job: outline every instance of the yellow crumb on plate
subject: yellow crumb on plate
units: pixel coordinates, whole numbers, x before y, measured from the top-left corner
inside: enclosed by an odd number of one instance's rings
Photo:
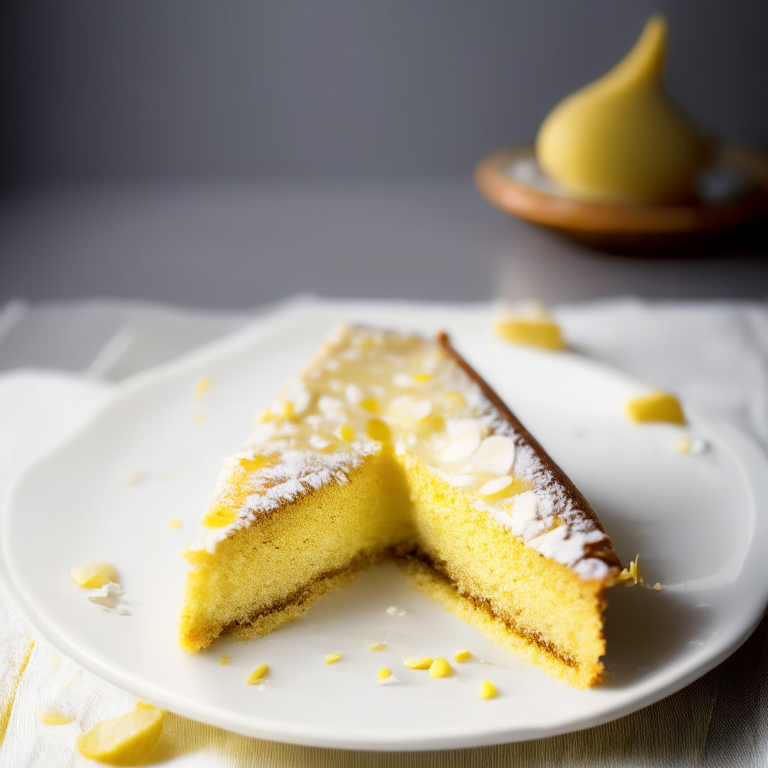
[[[640,574],[640,568],[639,553],[634,560],[630,562],[628,567],[622,570],[617,579],[618,584],[619,583],[632,581],[634,585],[643,580]]]
[[[246,678],[246,682],[250,685],[260,684],[263,681],[269,670],[269,664],[261,664]]]
[[[212,382],[209,377],[202,377],[196,382],[194,392],[196,398],[200,398],[210,389]]]
[[[366,650],[373,652],[383,650],[387,647],[386,643],[376,643],[366,647]]]
[[[219,662],[222,666],[227,664],[231,661],[230,657],[226,656],[227,655],[222,655]]]
[[[676,451],[681,454],[698,455],[705,453],[709,450],[709,444],[706,440],[689,438],[682,438],[677,443],[675,447]]]
[[[552,320],[547,318],[536,319],[522,318],[509,318],[498,321],[494,326],[494,331],[500,338],[513,343],[524,344],[550,350],[558,350],[566,348],[560,327]]]
[[[180,529],[182,526],[182,521],[178,518],[171,518],[168,522],[168,529]]]
[[[630,421],[635,423],[656,422],[666,422],[676,424],[685,424],[686,420],[679,400],[673,395],[669,393],[658,391],[629,400],[626,404],[626,414]]]
[[[448,677],[453,674],[453,670],[445,658],[441,657],[436,657],[429,668],[429,676],[437,678]]]
[[[82,755],[93,760],[114,765],[124,765],[139,764],[147,758],[158,742],[162,732],[165,712],[145,702],[139,702],[135,709],[121,716],[105,721],[77,739],[77,748]]]
[[[429,669],[433,662],[431,657],[426,656],[424,657],[405,657],[403,660],[404,665],[409,669],[420,670],[424,670]]]
[[[39,720],[46,725],[64,725],[74,721],[74,717],[55,712],[44,712],[39,715]]]
[[[342,657],[341,654],[335,653],[333,654],[329,654],[325,656],[325,664],[332,664],[340,661]]]
[[[124,482],[129,485],[136,484],[141,478],[141,474],[138,470],[134,470],[125,475]]]
[[[464,649],[455,653],[454,656],[455,661],[461,663],[467,662],[472,656],[468,650]]]
[[[482,699],[488,699],[496,697],[498,694],[497,688],[490,681],[484,680],[480,684],[478,690],[479,694]]]
[[[96,561],[71,568],[70,575],[75,583],[82,588],[89,589],[97,589],[109,582],[118,582],[116,570],[111,564],[101,561]]]
[[[390,669],[383,667],[378,670],[377,677],[378,680],[383,680],[387,679],[392,676]]]
[[[201,412],[194,414],[193,421],[198,424],[203,424],[207,422],[207,414]]]

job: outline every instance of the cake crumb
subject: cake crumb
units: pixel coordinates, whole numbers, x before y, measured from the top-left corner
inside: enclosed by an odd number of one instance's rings
[[[335,663],[341,660],[342,656],[343,655],[336,653],[332,654],[325,655],[325,662],[327,665]]]
[[[250,685],[261,685],[269,670],[269,664],[261,664],[246,678],[246,682]]]
[[[390,685],[394,684],[398,682],[398,678],[394,676],[388,668],[384,667],[379,670],[377,674],[377,685]]]
[[[386,649],[387,645],[386,643],[376,643],[366,647],[366,650],[372,652],[378,651]]]
[[[632,581],[632,585],[636,585],[639,583],[643,583],[643,579],[640,573],[640,566],[639,553],[634,560],[631,561],[628,567],[622,570],[617,579],[618,583],[622,583]]]
[[[230,657],[227,656],[223,654],[219,662],[222,666],[227,665],[231,661]]]
[[[675,447],[676,451],[681,454],[698,455],[706,452],[709,448],[709,444],[706,440],[686,437],[679,440]]]
[[[109,583],[113,583],[117,582],[117,573],[115,568],[109,563],[102,561],[96,561],[77,566],[72,568],[70,572],[71,579],[80,587],[87,589],[97,589]]]
[[[197,399],[202,398],[210,388],[212,383],[210,377],[206,377],[202,377],[196,382],[194,390],[194,394]]]
[[[464,663],[470,660],[472,656],[468,650],[464,649],[455,653],[454,656],[455,661],[460,663]]]
[[[182,521],[178,518],[171,518],[168,522],[168,529],[180,529],[182,526]]]
[[[107,611],[112,611],[116,612],[120,615],[131,615],[122,604],[122,598],[125,592],[118,582],[109,581],[97,589],[92,589],[92,593],[87,599]]]
[[[659,591],[661,590],[661,586],[658,582],[654,585],[653,589],[657,591]]]
[[[482,699],[488,699],[496,697],[498,693],[497,689],[490,681],[484,680],[480,682],[479,690],[479,694]]]
[[[430,668],[433,663],[432,657],[426,656],[422,657],[405,657],[403,660],[404,665],[409,669],[418,670],[426,670]]]
[[[453,675],[453,669],[444,657],[436,657],[429,668],[429,676],[436,678],[449,677]]]
[[[202,412],[198,412],[193,416],[193,421],[198,424],[202,424],[206,423],[208,418],[206,414]]]
[[[537,301],[530,300],[511,306],[505,307],[499,312],[493,327],[495,334],[502,339],[508,342],[533,346],[549,350],[560,350],[566,348],[561,329],[549,313],[545,305]]]
[[[142,478],[142,473],[136,470],[127,473],[124,479],[125,484],[132,485],[138,483]]]
[[[631,399],[625,404],[625,414],[630,421],[634,423],[659,422],[666,422],[683,425],[687,422],[680,401],[672,394],[660,390],[649,394]]]
[[[392,616],[402,616],[406,614],[406,611],[403,609],[395,606],[391,606],[386,609],[386,613]]]

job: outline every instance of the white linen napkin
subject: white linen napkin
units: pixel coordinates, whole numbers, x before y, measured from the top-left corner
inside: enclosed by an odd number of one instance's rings
[[[713,765],[763,766],[768,748],[768,625],[765,621],[751,639],[724,664],[679,693],[628,717],[587,731],[525,743],[439,753],[389,754],[303,748],[250,739],[169,714],[162,740],[152,761],[175,767],[242,768],[246,766],[427,766],[550,765],[588,766]],[[23,365],[81,372],[68,374],[41,370],[12,371],[0,376],[0,499],[15,477],[109,397],[110,383],[190,350],[244,324],[250,316],[206,315],[109,301],[33,308],[15,304],[0,314],[0,370]],[[570,344],[580,351],[680,395],[685,403],[733,419],[768,445],[768,307],[758,304],[720,303],[651,303],[627,299],[557,307],[554,312]],[[41,768],[94,765],[76,752],[75,739],[99,722],[132,709],[137,699],[79,667],[29,631],[0,593],[0,766]],[[69,725],[47,726],[38,719],[46,709],[75,717]]]

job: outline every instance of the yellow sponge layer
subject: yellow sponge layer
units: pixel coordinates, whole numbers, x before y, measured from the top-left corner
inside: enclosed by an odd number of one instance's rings
[[[346,485],[332,484],[311,492],[237,531],[218,545],[215,555],[198,554],[188,580],[180,630],[180,645],[191,652],[207,647],[226,629],[240,639],[264,635],[297,618],[324,594],[353,580],[364,567],[385,557],[395,556],[421,589],[501,644],[579,688],[593,685],[600,677],[605,646],[602,633],[603,581],[586,582],[565,566],[543,556],[521,542],[484,511],[476,509],[465,494],[443,481],[412,455],[396,456],[387,446],[352,471]]]
[[[407,455],[403,459],[411,489],[412,512],[419,537],[419,558],[412,558],[405,568],[415,576],[419,586],[448,608],[501,643],[547,669],[549,673],[579,687],[591,686],[599,679],[602,669],[600,658],[606,650],[602,634],[603,582],[584,581],[566,566],[545,557],[518,540],[484,511],[476,509],[466,496],[434,475],[416,458]]]
[[[179,639],[182,648],[193,651],[207,647],[226,629],[242,639],[271,632],[282,624],[296,618],[327,592],[352,580],[360,570],[397,548],[412,546],[415,536],[409,513],[408,494],[403,475],[390,450],[382,450],[351,471],[346,485],[333,483],[312,491],[273,512],[265,513],[252,524],[239,530],[217,545],[215,556],[199,552],[193,571],[188,576]]]

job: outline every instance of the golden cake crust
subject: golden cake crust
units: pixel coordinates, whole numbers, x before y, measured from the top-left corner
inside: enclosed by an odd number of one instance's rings
[[[437,336],[437,341],[446,352],[477,386],[516,433],[533,448],[542,463],[561,485],[565,488],[580,516],[591,525],[605,534],[605,540],[585,544],[585,556],[601,560],[610,570],[602,579],[611,585],[622,569],[621,563],[609,537],[596,514],[587,500],[571,480],[548,454],[542,446],[524,426],[505,403],[482,377],[458,352],[453,346],[447,333],[441,331]]]

